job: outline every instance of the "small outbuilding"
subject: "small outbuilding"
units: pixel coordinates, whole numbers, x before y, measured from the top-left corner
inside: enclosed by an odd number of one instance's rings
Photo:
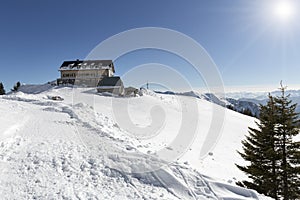
[[[126,87],[128,88],[124,88],[124,95],[128,97],[131,96],[135,96],[133,97],[137,96],[137,95],[139,91],[137,88],[131,87]]]
[[[124,95],[124,86],[122,81],[120,77],[116,76],[112,76],[114,77],[105,77],[99,81],[98,85],[97,86],[97,90],[99,93],[108,92],[117,95]]]

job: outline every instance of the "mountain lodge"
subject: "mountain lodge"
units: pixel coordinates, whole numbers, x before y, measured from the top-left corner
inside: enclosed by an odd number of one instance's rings
[[[95,87],[98,85],[99,81],[105,77],[111,77],[114,75],[115,71],[114,65],[112,61],[113,60],[78,60],[78,59],[74,61],[64,61],[62,65],[60,66],[59,70],[61,74],[61,76],[57,81],[57,85],[66,84],[78,85],[90,87]]]

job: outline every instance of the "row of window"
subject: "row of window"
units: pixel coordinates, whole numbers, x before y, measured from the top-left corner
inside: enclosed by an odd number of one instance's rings
[[[104,68],[108,69],[111,67],[109,66],[103,66],[102,63],[101,63],[97,65],[94,64],[96,63],[92,63],[89,65],[86,63],[79,63],[78,65],[77,63],[77,68],[85,69],[88,68],[92,69],[95,68]],[[69,64],[68,67],[69,68],[73,68],[75,64],[76,63],[71,63],[73,64]]]
[[[86,73],[80,73],[76,75],[75,73],[71,73],[67,74],[62,74],[62,77],[98,77],[102,75],[107,76],[109,75],[106,73],[100,74]]]
[[[68,74],[62,74],[62,77],[76,77],[76,74],[75,73],[72,73]]]

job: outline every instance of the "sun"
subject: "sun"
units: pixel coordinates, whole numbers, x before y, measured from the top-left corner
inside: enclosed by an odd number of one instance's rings
[[[291,20],[292,16],[293,18],[294,12],[295,12],[294,7],[290,1],[286,0],[281,0],[277,2],[276,2],[275,6],[274,4],[273,12],[276,17],[281,21],[285,21],[284,22]]]

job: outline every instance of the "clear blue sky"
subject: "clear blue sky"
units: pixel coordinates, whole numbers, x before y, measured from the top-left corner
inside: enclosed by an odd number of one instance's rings
[[[110,36],[129,29],[141,27],[162,27],[177,30],[193,38],[204,47],[216,63],[227,86],[236,85],[263,85],[278,84],[280,80],[284,80],[286,84],[299,84],[300,60],[300,27],[299,19],[300,4],[296,1],[292,1],[293,9],[293,16],[284,22],[270,10],[277,0],[228,0],[224,1],[210,0],[192,0],[188,1],[160,0],[143,1],[139,0],[118,1],[112,0],[108,1],[100,0],[91,1],[59,0],[25,0],[2,0],[0,7],[0,52],[1,64],[0,81],[4,82],[6,89],[12,88],[13,84],[17,81],[24,83],[43,83],[55,79],[59,76],[58,69],[64,60],[83,59],[99,43]],[[120,59],[116,64],[117,73],[121,75],[132,66],[126,59]],[[152,61],[146,53],[137,54],[136,56],[129,55],[130,60],[137,58],[137,63]],[[158,52],[152,52],[154,56]],[[154,59],[153,62],[160,61]],[[180,67],[185,68],[184,64]]]

